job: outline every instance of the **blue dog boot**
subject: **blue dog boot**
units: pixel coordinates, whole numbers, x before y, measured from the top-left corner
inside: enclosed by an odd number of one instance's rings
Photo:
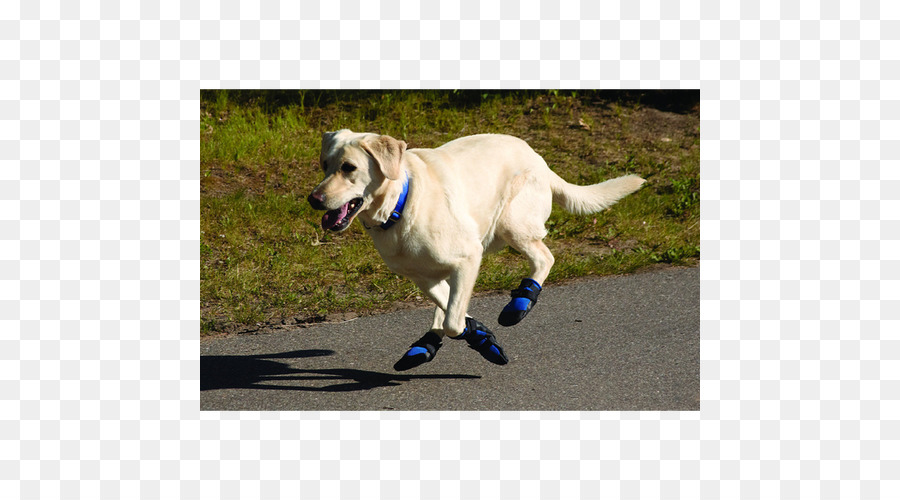
[[[420,365],[433,359],[438,349],[442,346],[441,337],[432,331],[430,331],[410,346],[410,349],[394,364],[394,369],[398,371],[404,371]]]
[[[488,328],[473,318],[466,317],[466,328],[462,334],[452,338],[466,340],[470,348],[477,351],[487,360],[495,364],[504,365],[508,363],[508,359],[500,345],[498,344],[494,335]]]
[[[535,304],[542,288],[535,280],[525,278],[521,282],[519,288],[511,291],[512,300],[507,304],[501,312],[498,319],[498,323],[503,326],[511,326],[520,322],[528,313]]]

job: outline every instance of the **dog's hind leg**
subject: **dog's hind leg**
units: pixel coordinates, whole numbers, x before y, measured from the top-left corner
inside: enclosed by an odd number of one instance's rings
[[[512,298],[499,315],[498,323],[503,326],[511,326],[520,322],[528,313],[535,304],[543,283],[547,278],[554,263],[554,257],[542,240],[547,234],[545,224],[550,215],[552,206],[552,193],[541,179],[534,177],[523,184],[522,190],[512,199],[502,213],[497,226],[497,234],[503,241],[526,257],[530,265],[530,276],[522,280],[518,288],[512,291]]]
[[[554,264],[555,259],[549,249],[542,240],[537,239],[523,242],[510,238],[509,242],[512,247],[526,257],[529,261],[531,274],[529,278],[540,284],[544,282],[548,276],[551,269]]]
[[[525,241],[513,237],[507,240],[511,246],[524,255],[529,260],[531,271],[529,278],[523,279],[517,289],[511,291],[511,299],[501,312],[498,318],[498,323],[503,326],[511,326],[520,322],[528,313],[536,303],[538,296],[555,260],[552,254],[542,240],[536,239]]]

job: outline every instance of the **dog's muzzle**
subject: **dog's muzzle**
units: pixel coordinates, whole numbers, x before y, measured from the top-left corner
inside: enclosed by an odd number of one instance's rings
[[[315,193],[309,195],[308,200],[313,209],[326,211],[322,219],[321,225],[323,229],[339,232],[347,228],[352,221],[357,212],[362,208],[363,202],[363,198],[359,197],[351,200],[336,209],[329,210],[326,205],[326,200],[324,195],[319,195]]]
[[[324,203],[324,196],[313,193],[309,195],[308,199],[307,199],[311,206],[315,210],[326,210]]]

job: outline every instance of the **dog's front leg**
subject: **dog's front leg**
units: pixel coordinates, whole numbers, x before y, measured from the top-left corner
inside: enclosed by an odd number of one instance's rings
[[[421,277],[412,279],[416,284],[436,305],[432,329],[416,342],[411,345],[409,349],[393,367],[398,371],[406,370],[432,360],[442,344],[441,339],[445,336],[466,341],[470,347],[478,352],[487,360],[496,364],[503,365],[507,363],[508,359],[492,332],[484,325],[466,314],[479,269],[482,254],[480,250],[454,263],[449,279],[445,281],[433,281]]]
[[[443,325],[445,318],[445,313],[450,293],[450,286],[446,280],[438,280],[422,277],[410,277],[413,281],[436,305],[432,327],[424,336],[411,345],[409,349],[394,366],[396,370],[401,371],[409,369],[432,360],[442,345],[442,337],[444,336]]]
[[[466,341],[470,347],[478,352],[487,360],[495,364],[504,365],[508,363],[508,358],[493,333],[483,324],[466,314],[480,265],[481,252],[456,267],[449,280],[450,290],[450,296],[444,321],[444,333],[452,338]]]
[[[435,281],[435,280],[423,278],[413,278],[412,280],[421,291],[436,305],[433,318],[433,322],[431,330],[442,336],[444,335],[443,328],[447,306],[450,294],[450,286],[446,280]]]
[[[443,324],[444,334],[451,337],[457,337],[466,330],[466,319],[468,306],[477,277],[481,260],[481,251],[471,255],[458,264],[448,279],[450,292]]]

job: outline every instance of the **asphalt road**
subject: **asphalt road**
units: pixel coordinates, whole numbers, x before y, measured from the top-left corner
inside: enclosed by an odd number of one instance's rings
[[[430,327],[432,309],[414,309],[305,328],[287,329],[271,333],[201,340],[201,410],[519,410],[700,410],[699,296],[699,268],[669,268],[627,276],[593,279],[545,288],[532,312],[518,325],[504,329],[495,320],[509,297],[498,295],[474,298],[468,313],[492,328],[511,361],[505,366],[492,365],[461,341],[447,340],[433,361],[404,372],[393,371],[393,363]]]

